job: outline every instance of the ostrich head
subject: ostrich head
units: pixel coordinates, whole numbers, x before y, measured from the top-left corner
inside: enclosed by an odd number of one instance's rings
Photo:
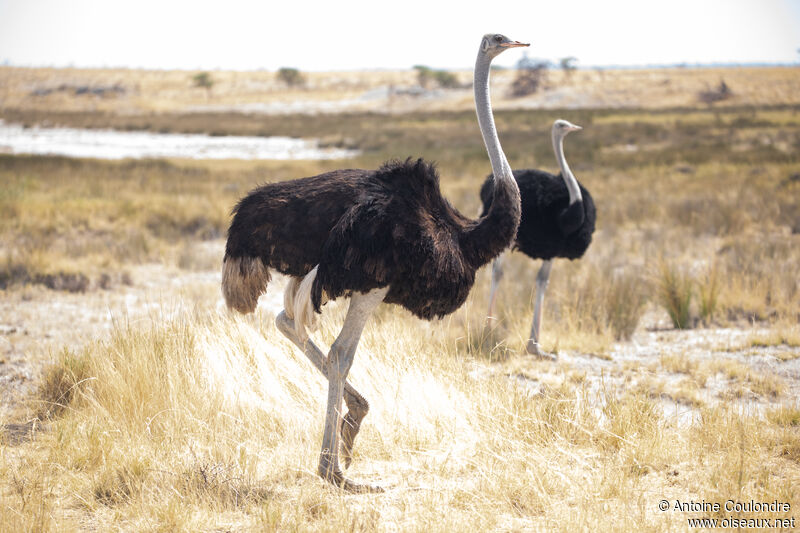
[[[515,47],[526,47],[531,45],[512,40],[501,34],[487,34],[483,36],[481,47],[481,52],[491,58],[495,57],[507,49]]]
[[[552,133],[554,138],[563,138],[569,133],[573,131],[577,131],[582,129],[582,127],[573,124],[566,120],[562,119],[557,119],[554,123],[552,127]]]

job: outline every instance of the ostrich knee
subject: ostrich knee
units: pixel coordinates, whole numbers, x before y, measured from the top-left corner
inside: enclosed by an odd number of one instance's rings
[[[276,326],[279,331],[301,349],[314,366],[327,378],[327,369],[324,355],[311,340],[302,341],[297,337],[293,320],[288,316],[289,310],[285,309],[278,314],[275,319]],[[369,402],[353,387],[345,381],[344,400],[348,408],[348,420],[354,427],[353,438],[357,432],[361,422],[369,410]]]

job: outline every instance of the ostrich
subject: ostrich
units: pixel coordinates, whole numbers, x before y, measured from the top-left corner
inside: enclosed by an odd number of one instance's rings
[[[581,258],[590,244],[595,227],[596,209],[590,193],[575,178],[564,157],[563,140],[568,133],[582,128],[560,118],[552,125],[552,144],[561,173],[558,177],[540,170],[529,169],[512,171],[520,190],[522,211],[520,224],[513,247],[532,258],[542,258],[543,262],[536,277],[536,296],[533,321],[530,336],[526,348],[531,355],[555,360],[555,356],[542,352],[539,345],[542,305],[552,266],[553,257],[563,257],[571,260]],[[498,285],[503,276],[503,255],[494,259],[487,323],[491,328],[495,319],[494,310]],[[483,213],[487,212],[492,202],[494,187],[494,180],[489,176],[481,188],[480,195],[483,205]]]
[[[271,268],[291,277],[284,294],[284,310],[275,318],[278,329],[298,346],[328,380],[329,386],[318,473],[325,480],[350,492],[381,491],[380,487],[354,483],[344,476],[339,465],[340,446],[345,468],[350,464],[354,440],[369,406],[363,396],[346,380],[365,323],[381,301],[400,305],[422,319],[442,317],[462,306],[474,282],[475,272],[502,252],[513,240],[520,218],[520,192],[498,140],[490,103],[489,76],[492,59],[511,47],[529,46],[496,33],[482,37],[474,72],[474,88],[478,121],[496,179],[494,198],[481,218],[473,221],[461,215],[440,193],[438,172],[432,164],[419,160],[390,161],[376,170],[348,169],[257,187],[236,204],[229,229],[222,272],[222,291],[228,306],[246,314],[255,310],[259,296],[266,291]],[[326,357],[307,335],[325,301],[344,295],[351,297],[342,329]],[[339,417],[343,398],[349,412]]]

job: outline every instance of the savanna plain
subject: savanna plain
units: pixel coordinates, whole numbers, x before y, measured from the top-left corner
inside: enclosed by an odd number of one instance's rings
[[[493,87],[499,136],[512,167],[556,170],[548,129],[556,117],[584,126],[566,140],[566,159],[598,207],[597,232],[583,260],[556,260],[545,302],[541,344],[559,361],[540,361],[525,354],[538,262],[510,253],[499,298],[499,326],[484,329],[491,269],[483,269],[465,306],[445,319],[424,323],[397,307],[382,306],[366,326],[349,379],[372,406],[357,441],[349,478],[386,486],[384,494],[348,495],[316,477],[327,386],[324,379],[274,325],[286,279],[275,275],[255,314],[244,317],[226,311],[218,289],[225,233],[235,201],[257,185],[347,167],[373,168],[389,158],[424,157],[437,162],[444,194],[469,217],[479,213],[478,189],[490,169],[467,88],[418,92],[394,90],[416,82],[412,73],[315,73],[299,88],[282,86],[271,73],[212,73],[219,81],[209,90],[193,87],[188,73],[0,68],[0,117],[8,123],[226,135],[290,135],[361,151],[354,159],[332,161],[103,160],[0,154],[0,531],[690,531],[689,517],[800,520],[800,69],[695,69],[554,73],[542,91],[520,100],[507,96],[511,72],[498,72]],[[341,326],[347,303],[338,300],[326,305],[315,341],[328,347]],[[727,501],[785,503],[776,511],[725,510]],[[719,511],[675,510],[675,502],[720,502]],[[700,94],[717,88],[723,75],[729,91],[720,101],[704,101]]]

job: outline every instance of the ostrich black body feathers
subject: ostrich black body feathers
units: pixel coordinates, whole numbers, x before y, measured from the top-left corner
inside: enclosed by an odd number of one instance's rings
[[[520,223],[513,247],[530,257],[548,260],[557,257],[567,258],[572,260],[582,257],[591,242],[596,220],[596,210],[594,202],[589,191],[579,184],[582,200],[569,205],[569,194],[561,174],[555,175],[540,170],[526,169],[512,171],[520,190],[522,210]],[[480,193],[484,214],[487,210],[493,198],[494,181],[491,174],[483,184]]]
[[[476,269],[490,261],[513,239],[520,215],[520,205],[509,188],[499,188],[500,194],[481,220],[473,221],[462,216],[440,193],[438,173],[433,165],[421,160],[391,161],[377,170],[346,169],[297,180],[264,185],[252,191],[235,206],[226,248],[223,289],[230,306],[246,312],[254,310],[258,296],[265,291],[269,277],[265,269],[269,268],[300,278],[319,264],[311,295],[315,310],[319,313],[324,293],[330,298],[390,286],[384,302],[399,304],[420,318],[429,319],[449,314],[463,304],[474,282]],[[246,291],[231,290],[244,284]],[[255,270],[251,267],[255,259],[260,263]],[[256,279],[255,283],[245,282],[246,278]],[[239,302],[241,291],[247,297]]]

